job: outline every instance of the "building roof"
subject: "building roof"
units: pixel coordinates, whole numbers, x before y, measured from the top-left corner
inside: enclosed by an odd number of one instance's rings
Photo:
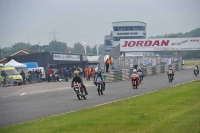
[[[1,62],[7,59],[8,58],[2,58],[1,60],[0,58],[0,62]]]
[[[130,22],[138,22],[146,24],[147,23],[145,23],[141,21],[120,21],[116,22],[111,22],[113,23],[117,23]]]
[[[33,50],[21,50],[9,56],[13,56],[21,52],[23,52],[25,54],[37,53]]]

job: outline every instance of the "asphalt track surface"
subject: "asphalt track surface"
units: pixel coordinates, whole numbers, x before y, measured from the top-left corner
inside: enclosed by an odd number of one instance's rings
[[[0,127],[12,125],[30,121],[50,116],[68,112],[72,112],[81,109],[99,105],[115,101],[126,98],[131,97],[165,88],[183,83],[194,80],[200,79],[200,74],[196,77],[193,73],[193,69],[188,69],[175,72],[175,80],[171,83],[168,82],[167,74],[162,74],[151,76],[145,77],[138,89],[133,89],[130,81],[123,81],[111,83],[106,83],[106,90],[104,91],[104,95],[99,96],[94,85],[92,81],[83,81],[86,87],[89,94],[86,100],[78,100],[74,91],[70,86],[70,82],[51,82],[49,83],[45,82],[19,86],[5,87],[0,87]]]

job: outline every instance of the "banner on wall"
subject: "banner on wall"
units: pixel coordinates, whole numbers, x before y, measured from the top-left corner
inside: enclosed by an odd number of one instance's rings
[[[172,38],[154,39],[120,39],[120,52],[126,52],[131,51],[129,52],[138,51],[180,51],[185,50],[183,51],[190,50],[200,50],[200,37],[194,37],[192,38]]]
[[[53,54],[53,60],[57,60],[70,61],[80,61],[80,55],[72,55],[58,54]]]

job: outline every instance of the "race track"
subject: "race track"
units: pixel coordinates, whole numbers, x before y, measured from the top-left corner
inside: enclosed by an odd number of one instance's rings
[[[188,69],[175,72],[175,80],[171,83],[168,82],[167,75],[163,74],[145,77],[138,89],[132,89],[130,81],[123,81],[111,83],[106,83],[106,90],[104,91],[104,95],[99,96],[94,85],[92,81],[83,81],[86,87],[89,94],[86,100],[78,100],[74,91],[70,86],[70,83],[62,82],[47,83],[47,82],[33,84],[20,86],[4,87],[0,87],[0,127],[29,121],[45,117],[73,111],[80,109],[94,106],[114,101],[134,96],[164,88],[194,80],[200,79],[199,75],[196,77],[193,73],[193,69]]]

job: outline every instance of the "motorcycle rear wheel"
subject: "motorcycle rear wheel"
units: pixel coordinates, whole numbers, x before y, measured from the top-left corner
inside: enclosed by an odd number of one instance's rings
[[[101,95],[100,84],[98,84],[98,94]]]

